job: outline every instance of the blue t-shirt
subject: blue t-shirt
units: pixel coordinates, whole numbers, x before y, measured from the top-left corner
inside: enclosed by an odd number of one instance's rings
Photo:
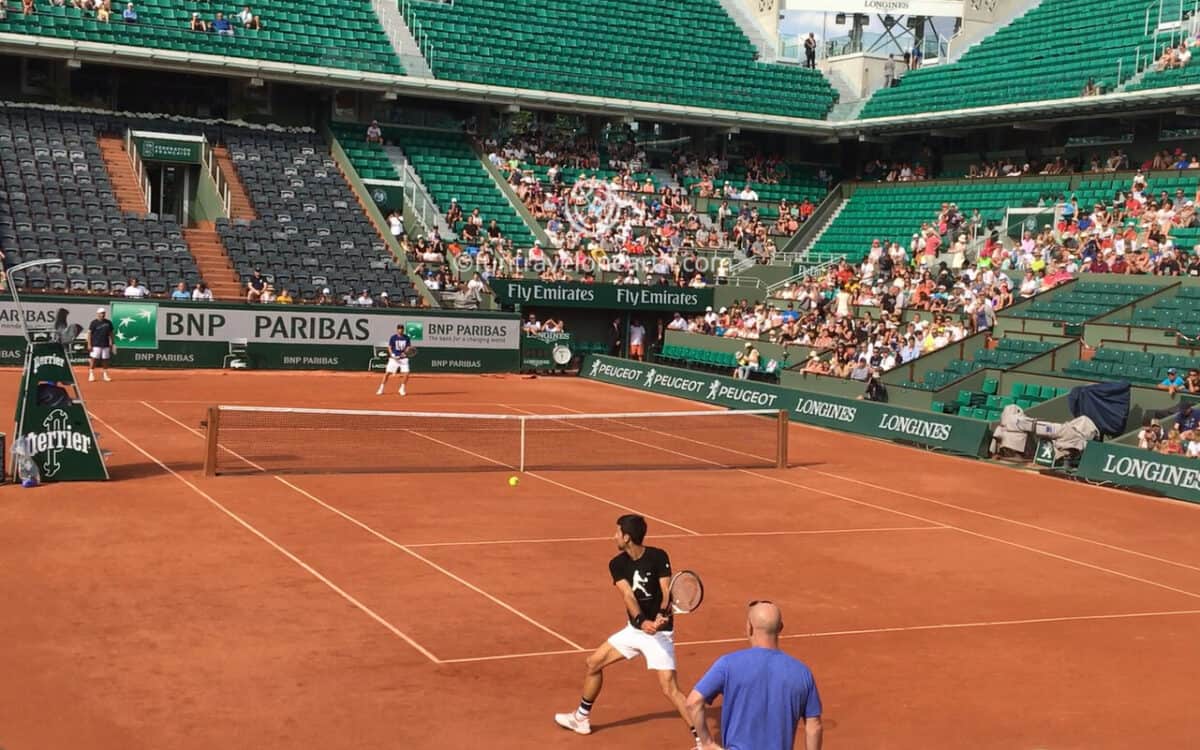
[[[710,703],[719,695],[724,695],[721,717],[722,737],[721,746],[727,750],[792,750],[798,723],[803,719],[821,716],[821,703],[812,673],[803,663],[779,650],[754,647],[721,656],[696,685],[695,689]]]
[[[391,356],[395,358],[402,358],[407,357],[407,351],[410,345],[410,340],[408,336],[404,334],[393,334],[389,339],[388,346]]]
[[[185,301],[190,300],[192,296],[191,293],[185,290],[179,290],[177,289],[172,292],[171,299]]]
[[[1176,417],[1176,424],[1181,432],[1185,432],[1191,430],[1195,430],[1200,424],[1200,413],[1194,407],[1190,413],[1179,412]]]
[[[1168,375],[1160,384],[1162,386],[1173,386],[1180,388],[1184,386],[1185,382],[1181,376],[1176,375],[1172,377]]]

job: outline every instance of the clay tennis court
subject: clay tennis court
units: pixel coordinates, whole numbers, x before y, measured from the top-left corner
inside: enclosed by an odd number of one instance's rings
[[[827,748],[1083,748],[1191,746],[1200,732],[1194,664],[1200,663],[1200,509],[792,424],[789,469],[720,469],[721,449],[674,438],[663,424],[633,441],[581,430],[564,450],[663,455],[671,468],[533,471],[511,490],[506,467],[427,471],[470,442],[439,446],[380,433],[405,460],[406,471],[392,474],[294,472],[204,478],[201,421],[212,403],[523,414],[528,413],[696,410],[698,405],[571,378],[415,376],[407,399],[375,397],[372,375],[118,371],[113,383],[83,384],[114,482],[4,488],[0,496],[0,745],[6,750],[33,748],[687,748],[688,732],[638,662],[611,668],[586,739],[558,729],[551,716],[576,706],[584,654],[623,623],[607,573],[614,519],[629,508],[649,517],[649,542],[669,549],[676,569],[693,568],[704,577],[707,599],[698,613],[678,618],[680,681],[685,693],[718,654],[741,647],[746,601],[772,598],[786,614],[785,648],[813,667],[824,699]],[[0,394],[16,394],[18,372],[0,375]],[[739,444],[726,451],[731,465],[757,448]],[[321,456],[321,434],[314,431],[308,449]]]

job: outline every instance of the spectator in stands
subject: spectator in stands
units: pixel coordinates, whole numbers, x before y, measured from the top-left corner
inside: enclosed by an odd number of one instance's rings
[[[211,302],[213,299],[213,294],[211,290],[203,280],[200,280],[197,284],[192,293],[192,301]]]
[[[7,0],[4,0],[4,2],[0,2],[0,21],[4,21],[7,20],[8,13],[7,4]]]
[[[274,303],[277,297],[276,291],[273,285],[268,284],[259,299],[260,303],[265,304],[270,304]]]
[[[138,15],[133,2],[128,2],[122,14],[123,19],[125,23],[138,23]]]
[[[374,306],[375,302],[367,289],[363,289],[359,296],[353,300],[352,304],[363,307],[369,307]]]
[[[238,13],[237,18],[238,22],[245,28],[248,28],[253,20],[254,16],[249,6],[244,6],[241,12]]]
[[[1157,450],[1160,442],[1163,438],[1163,434],[1162,427],[1156,422],[1150,422],[1144,425],[1138,433],[1138,447],[1144,450]]]
[[[1168,391],[1169,395],[1174,397],[1177,392],[1185,386],[1185,382],[1183,378],[1178,375],[1175,368],[1169,368],[1165,377],[1156,388]]]
[[[469,300],[477,303],[481,302],[484,294],[491,292],[479,272],[475,272],[470,280],[467,284],[467,296]]]
[[[186,282],[181,281],[172,292],[169,298],[174,301],[190,301],[192,298],[192,293],[188,290]]]
[[[743,350],[737,353],[735,357],[738,365],[733,372],[733,377],[739,379],[749,379],[751,373],[759,371],[760,355],[759,350],[754,346],[752,342],[748,341],[744,345]]]
[[[207,32],[209,29],[208,25],[198,12],[193,12],[189,21],[189,30],[197,32]]]
[[[366,136],[366,142],[381,145],[383,145],[382,131],[377,120],[372,120],[367,129]]]
[[[34,0],[22,0],[22,14],[26,16],[32,15],[36,13],[36,10]]]
[[[276,304],[294,304],[294,299],[287,287],[281,287],[280,293],[276,296],[275,301]]]
[[[804,40],[805,68],[815,69],[816,65],[816,61],[817,41],[814,33],[810,32],[809,36]]]
[[[1086,97],[1096,96],[1100,94],[1100,88],[1095,82],[1093,78],[1089,77],[1083,89],[1081,96]]]
[[[324,287],[319,293],[315,301],[315,304],[320,305],[331,305],[337,303],[329,287]]]
[[[1197,412],[1191,401],[1185,401],[1180,406],[1179,410],[1176,415],[1175,424],[1178,430],[1182,433],[1187,433],[1195,430],[1200,427],[1200,412]]]
[[[393,210],[386,216],[391,235],[398,241],[404,236],[404,232],[403,219],[401,214],[398,210]]]
[[[109,23],[112,13],[111,0],[103,0],[95,6],[96,20],[101,23]]]
[[[884,63],[883,67],[884,77],[884,87],[889,88],[895,85],[896,77],[896,63],[894,54],[890,54],[888,58]]]
[[[247,290],[246,299],[247,303],[258,302],[266,288],[268,282],[259,269],[255,269],[247,283]]]
[[[250,21],[246,25],[246,29],[257,31],[262,29],[263,27],[260,16],[258,15],[253,15]]]
[[[137,277],[131,277],[128,282],[123,292],[123,296],[127,298],[144,298],[149,296],[149,292],[145,286],[139,283]]]
[[[224,36],[230,36],[234,35],[234,29],[229,20],[225,18],[223,13],[218,11],[215,15],[212,25],[212,29],[216,34]]]

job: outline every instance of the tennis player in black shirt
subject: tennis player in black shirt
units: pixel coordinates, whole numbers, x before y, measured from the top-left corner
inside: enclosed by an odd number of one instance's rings
[[[686,709],[686,699],[678,687],[674,654],[673,619],[667,596],[671,577],[670,559],[663,549],[643,545],[647,525],[643,516],[630,514],[619,517],[614,538],[620,553],[609,562],[609,570],[624,605],[627,624],[589,656],[580,704],[576,712],[555,714],[556,724],[581,734],[590,734],[590,713],[603,685],[603,669],[616,662],[633,658],[640,653],[645,658],[648,669],[656,672],[661,689],[691,728]]]

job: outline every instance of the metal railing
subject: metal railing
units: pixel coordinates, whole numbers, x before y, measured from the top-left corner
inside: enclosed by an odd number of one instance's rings
[[[402,18],[408,29],[410,34],[417,43],[418,50],[424,58],[433,76],[436,77],[435,58],[436,44],[420,20],[416,16],[414,5],[418,2],[423,2],[427,0],[400,0],[400,10]],[[444,3],[453,6],[453,2]]]
[[[817,276],[822,275],[837,264],[845,260],[845,256],[838,256],[822,263],[807,267],[801,271],[780,281],[767,286],[768,297],[772,292],[813,276]]]
[[[225,216],[231,218],[231,193],[228,182],[220,168],[213,148],[205,135],[205,137],[201,144],[201,162],[214,182],[221,200]]]
[[[431,229],[438,228],[438,220],[442,215],[436,204],[426,191],[419,177],[406,156],[401,153],[396,155],[393,163],[402,184],[405,204],[410,208],[415,219],[420,226],[423,234],[427,234]],[[393,155],[389,154],[389,160]]]
[[[134,140],[132,129],[126,129],[125,136],[125,147],[133,169],[143,194],[147,212],[153,213],[150,184],[147,170],[141,158]]]

